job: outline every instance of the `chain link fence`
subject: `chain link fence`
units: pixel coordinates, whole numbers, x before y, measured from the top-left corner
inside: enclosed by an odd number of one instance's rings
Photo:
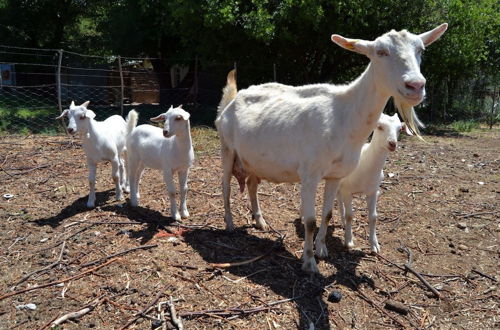
[[[0,132],[13,133],[48,133],[65,132],[61,122],[54,120],[73,100],[77,105],[90,100],[90,108],[96,112],[98,121],[114,114],[125,116],[132,109],[139,111],[142,123],[172,106],[182,104],[186,110],[190,111],[195,124],[212,125],[227,72],[234,67],[236,63],[200,63],[197,58],[193,59],[134,58],[117,56],[91,56],[58,49],[40,49],[16,47],[0,45]],[[273,79],[273,68],[269,68],[268,76],[262,79]]]

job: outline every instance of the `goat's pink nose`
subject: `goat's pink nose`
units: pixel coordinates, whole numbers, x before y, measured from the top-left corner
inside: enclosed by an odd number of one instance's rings
[[[168,138],[169,136],[169,131],[165,130],[163,132],[164,137]]]
[[[422,90],[425,85],[426,81],[424,80],[416,80],[414,81],[409,81],[405,83],[405,87],[408,89],[412,91],[418,91]]]
[[[389,148],[392,152],[393,151],[395,150],[397,145],[396,142],[392,141],[390,141],[388,142]]]
[[[67,131],[68,129],[68,133],[73,133],[73,128],[68,128]]]

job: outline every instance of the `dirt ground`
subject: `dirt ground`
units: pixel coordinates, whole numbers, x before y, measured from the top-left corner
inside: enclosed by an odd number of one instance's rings
[[[135,329],[175,329],[169,308],[173,305],[185,329],[326,329],[331,328],[383,329],[392,328],[487,329],[500,328],[499,270],[500,130],[483,130],[470,133],[427,136],[427,143],[405,136],[387,163],[378,208],[379,220],[377,228],[382,255],[371,255],[368,243],[366,209],[364,199],[356,199],[354,232],[356,249],[348,252],[343,246],[343,232],[336,209],[327,238],[329,258],[319,261],[320,275],[311,277],[300,270],[304,230],[299,219],[299,185],[263,183],[258,190],[264,214],[274,230],[263,232],[253,228],[247,195],[239,193],[234,179],[232,201],[236,231],[230,234],[224,230],[223,207],[220,185],[221,172],[215,131],[207,129],[193,129],[197,159],[189,178],[188,207],[191,217],[179,224],[169,217],[169,205],[160,171],[147,170],[141,184],[141,205],[135,209],[115,200],[109,164],[99,165],[97,175],[97,208],[88,210],[85,205],[88,192],[85,156],[77,140],[71,145],[67,136],[0,136],[0,329],[40,329],[49,327],[55,319],[72,312],[84,314],[59,326],[65,329]],[[409,257],[405,251],[411,252],[413,268],[439,292],[439,299],[413,274],[404,270]],[[401,302],[406,315],[385,308],[387,300]],[[339,302],[330,301],[333,291],[342,294]],[[231,268],[213,263],[244,262]],[[319,215],[322,186],[316,197]]]

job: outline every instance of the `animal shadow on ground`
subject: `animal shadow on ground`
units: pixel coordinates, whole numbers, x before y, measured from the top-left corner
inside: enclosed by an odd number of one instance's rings
[[[350,254],[348,262],[344,260],[331,262],[337,267],[337,273],[326,277],[322,274],[312,275],[304,273],[301,269],[302,261],[289,251],[281,239],[274,241],[270,239],[257,237],[247,233],[245,229],[240,229],[233,232],[228,232],[224,230],[204,229],[195,229],[184,234],[185,242],[194,248],[207,263],[222,263],[243,261],[259,255],[267,255],[252,263],[223,269],[239,277],[247,277],[251,281],[261,286],[266,287],[285,299],[293,299],[298,311],[300,318],[298,325],[299,329],[309,329],[312,322],[316,329],[331,329],[327,303],[323,300],[326,299],[325,287],[334,283],[344,285],[353,290],[357,290],[357,285],[363,282],[363,278],[356,275],[355,269],[364,253]],[[334,239],[333,246],[335,251],[329,246],[331,254],[336,257],[338,247],[341,243],[339,239]],[[261,304],[258,296],[252,296],[256,303]],[[232,286],[230,290],[238,290],[238,286]],[[223,275],[223,272],[214,271],[216,275]],[[234,292],[243,296],[245,292]]]
[[[165,226],[171,225],[176,222],[173,218],[165,216],[161,212],[139,206],[135,207],[130,207],[128,204],[118,208],[116,205],[109,205],[101,209],[105,211],[111,211],[124,216],[133,221],[147,224],[147,227],[139,230],[131,231],[130,236],[132,238],[141,238],[140,244],[145,244],[151,240],[160,229],[166,229]]]
[[[86,212],[90,210],[86,205],[88,198],[88,194],[75,200],[69,205],[65,207],[56,215],[47,218],[43,218],[32,221],[41,226],[49,225],[54,228],[59,226],[64,220],[78,214]],[[114,188],[109,190],[100,192],[96,192],[96,206],[99,207],[99,205],[105,204],[109,200],[111,196],[114,196]]]

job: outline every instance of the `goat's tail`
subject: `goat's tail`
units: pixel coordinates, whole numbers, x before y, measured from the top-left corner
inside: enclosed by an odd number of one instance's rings
[[[219,104],[217,112],[217,118],[220,118],[219,117],[223,111],[227,106],[236,96],[237,92],[236,73],[236,69],[232,69],[228,74],[227,77],[227,81],[226,85],[223,89],[222,98]]]
[[[128,113],[126,123],[127,121],[127,128],[126,135],[129,136],[134,128],[136,127],[138,120],[138,113],[134,110],[132,110]]]

